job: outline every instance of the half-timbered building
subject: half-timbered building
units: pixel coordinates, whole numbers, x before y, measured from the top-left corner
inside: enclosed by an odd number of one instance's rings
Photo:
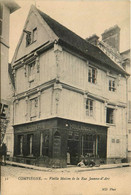
[[[50,166],[55,166],[66,167],[67,161],[67,152],[70,156],[70,164],[77,164],[82,156],[86,155],[101,159],[105,162],[108,162],[125,158],[127,154],[126,113],[127,115],[126,106],[127,99],[126,94],[126,84],[128,75],[122,67],[122,61],[118,51],[114,50],[107,46],[106,39],[110,42],[107,38],[107,31],[103,35],[103,41],[99,41],[97,36],[91,37],[85,40],[33,6],[32,6],[29,13],[20,39],[12,61],[12,66],[15,83],[14,110],[14,160],[20,162]],[[113,43],[119,47],[117,42],[119,37],[119,27],[115,26],[112,31],[113,35],[111,38]]]

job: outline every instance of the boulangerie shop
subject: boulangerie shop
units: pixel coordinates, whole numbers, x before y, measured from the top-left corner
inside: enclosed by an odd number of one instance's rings
[[[76,165],[80,161],[81,155],[90,155],[97,158],[106,159],[107,141],[107,127],[100,126],[96,125],[86,124],[69,120],[62,119],[58,118],[46,120],[44,121],[31,123],[23,125],[19,125],[14,127],[15,131],[15,151],[16,161],[32,164],[40,164],[44,166],[46,165],[53,166],[58,166],[65,167],[67,163],[67,151],[70,155],[70,165]]]

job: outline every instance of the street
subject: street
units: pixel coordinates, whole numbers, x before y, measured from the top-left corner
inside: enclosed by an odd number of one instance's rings
[[[113,169],[97,170],[93,171],[75,172],[71,172],[71,168],[69,172],[63,171],[57,172],[57,169],[52,171],[53,170],[47,171],[40,171],[29,169],[17,167],[9,166],[1,166],[2,186],[2,195],[36,195],[34,194],[41,195],[89,195],[101,195],[105,194],[110,195],[110,194],[115,195],[115,194],[122,195],[131,195],[131,167],[126,167]]]

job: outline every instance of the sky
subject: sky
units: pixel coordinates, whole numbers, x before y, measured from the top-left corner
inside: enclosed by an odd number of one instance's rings
[[[85,39],[93,34],[97,34],[101,39],[101,34],[107,29],[117,24],[121,28],[120,35],[120,53],[130,48],[130,26],[129,28],[130,22],[130,0],[65,0],[67,1],[59,0],[15,0],[21,8],[13,13],[10,17],[10,42],[9,61],[11,62],[15,50],[18,42],[22,33],[23,28],[31,5],[36,5],[36,7],[54,19],[74,32],[80,36]]]

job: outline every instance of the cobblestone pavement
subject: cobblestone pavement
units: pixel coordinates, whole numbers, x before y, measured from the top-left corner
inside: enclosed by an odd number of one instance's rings
[[[99,170],[74,173],[68,172],[64,173],[64,172],[59,173],[55,172],[47,172],[24,168],[9,166],[1,166],[2,186],[2,195],[40,195],[104,195],[102,194],[111,195],[116,195],[114,194],[123,195],[131,195],[131,167],[126,167],[113,169]]]

